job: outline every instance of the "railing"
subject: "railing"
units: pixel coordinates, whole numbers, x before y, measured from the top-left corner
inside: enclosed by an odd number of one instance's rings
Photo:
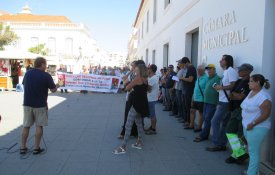
[[[4,25],[9,26],[10,26],[11,29],[30,28],[33,29],[64,29],[79,30],[83,30],[89,34],[90,34],[89,30],[84,24],[66,23],[60,23],[42,22],[16,22],[6,21],[8,22],[3,22]]]

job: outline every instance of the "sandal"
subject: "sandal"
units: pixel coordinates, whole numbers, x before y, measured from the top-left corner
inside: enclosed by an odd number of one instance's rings
[[[38,149],[34,149],[33,151],[33,155],[36,155],[41,153],[45,151],[44,150],[43,147],[41,150],[40,146]]]
[[[25,154],[27,153],[28,149],[29,148],[20,148],[20,154],[24,155]]]
[[[113,154],[125,154],[126,153],[126,149],[121,146],[117,148],[118,149],[113,150]]]
[[[131,145],[132,147],[133,148],[141,150],[143,145],[141,141],[137,141],[136,143]]]
[[[119,139],[124,139],[124,135],[120,135],[116,137]]]

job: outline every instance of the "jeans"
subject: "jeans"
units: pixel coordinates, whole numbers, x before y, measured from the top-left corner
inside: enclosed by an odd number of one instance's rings
[[[183,94],[183,98],[184,114],[184,120],[189,123],[190,123],[190,113],[192,100],[193,92],[191,94],[191,92],[189,93],[185,93]]]
[[[247,131],[245,127],[243,131],[248,143],[248,150],[250,158],[249,160],[249,164],[247,172],[247,175],[257,175],[259,167],[260,162],[261,150],[261,146],[263,141],[269,130],[268,128],[260,127],[255,127],[251,130]]]
[[[211,121],[215,113],[216,109],[216,105],[207,103],[204,103],[203,116],[204,121],[202,130],[200,134],[201,139],[203,140],[208,139],[209,134],[210,134],[211,125]]]
[[[212,120],[211,121],[212,128],[213,130],[212,141],[215,146],[226,146],[227,140],[225,129],[230,118],[230,116],[229,103],[225,102],[219,102],[216,110]]]
[[[182,95],[182,91],[177,89],[176,92],[176,97],[178,112],[178,116],[181,118],[183,118],[183,106]]]

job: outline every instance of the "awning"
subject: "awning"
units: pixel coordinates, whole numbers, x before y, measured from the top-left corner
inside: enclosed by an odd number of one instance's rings
[[[0,59],[35,59],[40,56],[42,55],[32,53],[30,52],[25,51],[13,50],[6,50],[4,51],[0,51]]]

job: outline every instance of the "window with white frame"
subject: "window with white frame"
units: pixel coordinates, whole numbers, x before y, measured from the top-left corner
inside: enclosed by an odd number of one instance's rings
[[[164,8],[165,8],[170,5],[171,1],[172,0],[164,0]]]
[[[163,49],[163,66],[166,67],[168,66],[169,58],[169,43],[165,43],[167,44],[164,44]]]
[[[39,40],[38,37],[31,37],[31,47],[35,47],[39,44]]]
[[[67,55],[71,55],[72,57],[73,53],[73,39],[71,38],[66,38],[65,43],[65,52]]]
[[[149,51],[150,50],[146,49],[146,54],[145,63],[148,64]]]
[[[156,57],[156,50],[153,50],[152,53],[152,64],[155,64],[156,60],[155,61]]]
[[[146,32],[149,32],[149,11],[147,11],[147,21]]]
[[[142,27],[141,31],[142,29],[141,33],[141,37],[143,40],[143,36],[144,26],[144,22],[142,22]]]
[[[153,13],[153,23],[155,23],[157,18],[157,0],[154,0]]]
[[[21,49],[21,38],[19,36],[16,41],[14,43],[14,47],[17,49]]]
[[[50,37],[49,39],[48,37],[48,43],[49,55],[55,55],[56,53],[56,39],[54,37]]]

